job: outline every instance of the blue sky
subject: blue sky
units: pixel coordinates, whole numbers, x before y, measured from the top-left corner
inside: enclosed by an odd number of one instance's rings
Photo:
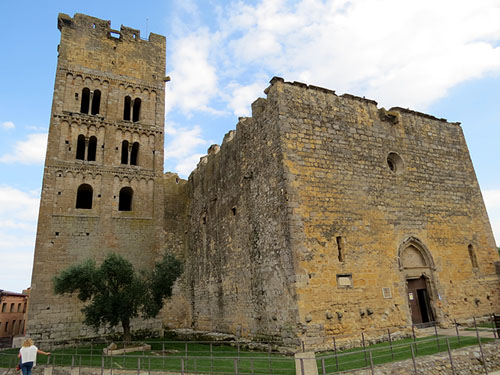
[[[299,81],[374,99],[383,107],[401,106],[461,122],[497,241],[500,242],[500,153],[497,146],[500,134],[500,3],[496,0],[421,0],[417,2],[400,0],[315,0],[205,1],[183,0],[161,1],[54,1],[1,1],[0,16],[3,28],[0,66],[0,254],[3,264],[0,280],[0,289],[18,291],[29,286],[44,159],[60,33],[57,28],[57,13],[83,13],[111,21],[112,28],[119,29],[121,24],[141,30],[141,36],[145,38],[150,31],[167,36],[167,73],[173,80],[167,84],[165,131],[165,171],[174,171],[186,178],[210,145],[221,142],[224,134],[235,127],[238,117],[249,115],[250,104],[261,95],[273,76],[280,76],[289,81]]]

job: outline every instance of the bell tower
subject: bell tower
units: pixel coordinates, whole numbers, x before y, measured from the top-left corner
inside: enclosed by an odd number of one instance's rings
[[[100,261],[110,252],[121,254],[139,269],[148,269],[159,255],[163,225],[163,197],[161,180],[163,173],[164,88],[166,40],[162,35],[150,34],[147,40],[141,38],[139,30],[121,26],[120,30],[111,29],[110,22],[81,14],[75,14],[73,18],[65,14],[58,14],[58,25],[61,35],[45,164],[36,242],[29,313],[28,332],[34,338],[51,339],[92,336],[95,332],[82,324],[81,305],[75,298],[69,303],[68,297],[54,296],[52,278],[63,269],[90,257]],[[155,329],[161,327],[159,321],[150,321],[134,328]]]

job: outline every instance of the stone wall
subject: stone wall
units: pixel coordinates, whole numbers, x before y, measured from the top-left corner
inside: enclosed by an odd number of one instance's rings
[[[120,31],[111,30],[109,22],[80,14],[75,14],[74,19],[61,13],[57,19],[61,35],[41,199],[32,280],[32,290],[27,333],[36,338],[51,339],[97,335],[90,329],[82,325],[81,304],[74,298],[54,296],[52,279],[60,270],[91,257],[99,262],[110,252],[120,253],[139,269],[149,269],[159,256],[163,233],[163,150],[165,38],[151,33],[149,40],[141,40],[138,30],[122,27]],[[157,320],[134,326],[157,330],[161,328],[161,322]],[[130,206],[122,206],[126,196],[130,197]],[[80,203],[78,197],[85,197]],[[87,193],[80,195],[81,189]]]
[[[235,333],[237,335],[263,339],[291,340],[295,335],[297,312],[294,284],[294,261],[290,251],[283,169],[277,101],[259,99],[252,106],[253,118],[241,118],[235,131],[227,133],[221,146],[213,145],[189,178],[190,200],[188,245],[189,251],[186,264],[186,277],[188,284],[192,315],[192,327],[196,329]]]
[[[332,91],[296,83],[292,84],[276,79],[268,95],[274,92],[279,96],[285,170],[293,177],[287,186],[289,199],[291,231],[298,238],[293,252],[298,264],[296,285],[301,323],[311,342],[331,341],[330,335],[348,334],[377,328],[406,326],[413,322],[408,302],[406,279],[422,276],[426,278],[433,319],[443,323],[498,311],[499,283],[493,264],[498,257],[491,229],[462,131],[458,123],[449,123],[445,120],[399,108],[388,110],[378,109],[375,102],[349,95],[338,96]],[[474,254],[472,262],[469,246]]]
[[[189,178],[190,216],[187,264],[193,327],[258,337],[263,332],[279,339],[302,338],[311,347],[330,347],[332,336],[343,338],[386,328],[399,330],[412,325],[413,318],[409,305],[416,296],[408,289],[409,281],[422,279],[429,301],[427,321],[435,320],[446,327],[453,319],[462,320],[499,311],[499,279],[493,266],[498,257],[491,229],[460,125],[401,108],[379,109],[376,102],[348,95],[337,96],[333,91],[274,78],[266,91],[267,99],[258,99],[252,106],[252,118],[241,118],[235,131],[227,134],[221,147],[214,144]]]

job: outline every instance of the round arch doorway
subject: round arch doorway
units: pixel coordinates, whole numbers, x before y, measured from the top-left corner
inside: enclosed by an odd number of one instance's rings
[[[411,316],[412,324],[417,325],[424,326],[434,321],[436,315],[434,309],[434,276],[435,266],[431,254],[421,241],[413,237],[411,237],[405,241],[401,245],[398,252],[399,268],[402,273],[406,284],[408,304]]]

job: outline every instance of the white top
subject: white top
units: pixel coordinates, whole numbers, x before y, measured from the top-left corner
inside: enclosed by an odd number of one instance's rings
[[[20,351],[21,355],[21,363],[32,362],[34,367],[36,364],[36,360],[38,348],[33,345],[29,347],[21,347]]]

